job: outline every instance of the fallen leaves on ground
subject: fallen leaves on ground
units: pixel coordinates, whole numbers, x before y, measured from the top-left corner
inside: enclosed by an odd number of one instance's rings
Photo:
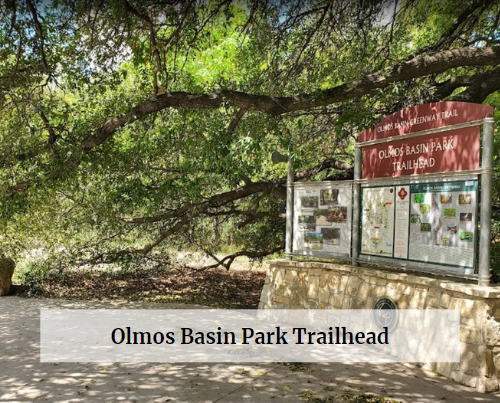
[[[336,402],[349,403],[403,403],[400,401],[389,399],[383,397],[370,394],[357,394],[345,393],[341,395],[337,395],[331,396],[324,398],[314,396],[311,391],[303,392],[302,396],[307,398],[309,403],[332,403]]]
[[[228,271],[220,269],[208,270],[172,269],[161,272],[124,273],[92,272],[85,271],[73,272],[68,272],[63,275],[46,280],[40,288],[34,293],[20,286],[14,288],[15,294],[27,297],[31,296],[51,298],[76,299],[122,299],[132,301],[157,302],[167,302],[199,304],[217,308],[248,309],[257,309],[265,278],[265,272],[240,270],[236,271]]]

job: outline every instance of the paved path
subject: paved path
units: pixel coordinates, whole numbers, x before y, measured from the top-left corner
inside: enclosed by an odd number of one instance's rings
[[[404,402],[500,402],[500,394],[482,394],[410,365],[398,364],[305,364],[296,366],[273,364],[219,364],[119,363],[84,364],[72,363],[39,363],[39,308],[46,308],[170,308],[195,308],[187,305],[102,302],[82,302],[40,299],[25,299],[12,296],[0,298],[0,402],[30,402],[34,401],[61,402],[232,402],[311,402],[315,398],[321,398],[348,393],[354,394],[371,393]]]

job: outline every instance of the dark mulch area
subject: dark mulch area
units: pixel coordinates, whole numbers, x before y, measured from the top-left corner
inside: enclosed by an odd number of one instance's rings
[[[19,286],[13,287],[15,294],[26,297],[38,297],[72,299],[95,299],[100,300],[119,299],[131,301],[162,302],[168,302],[200,304],[217,308],[250,309],[257,309],[266,274],[258,271],[242,271],[208,270],[199,271],[186,269],[172,269],[161,273],[147,272],[114,274],[99,272],[70,272],[44,281],[40,286],[35,289]]]

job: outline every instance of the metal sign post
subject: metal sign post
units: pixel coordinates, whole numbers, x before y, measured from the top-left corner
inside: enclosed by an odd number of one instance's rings
[[[362,165],[362,148],[357,145],[356,144],[355,153],[354,178],[355,182],[353,188],[353,214],[352,245],[352,266],[358,266],[359,251],[360,237],[359,238],[360,229],[359,225],[360,221],[361,197],[360,183],[356,182],[361,179]]]
[[[493,143],[494,121],[493,117],[487,117],[483,119],[482,164],[481,185],[480,228],[479,268],[478,284],[481,286],[488,286],[490,282],[490,258],[491,236],[492,193],[493,155],[494,141]]]
[[[293,163],[291,158],[289,154],[288,159],[288,166],[286,196],[286,232],[285,253],[288,259],[291,261],[293,252],[292,248],[293,236],[293,188],[294,176]]]
[[[271,159],[274,165],[275,164],[287,162],[287,166],[288,170],[287,173],[286,196],[286,226],[285,249],[285,254],[288,259],[292,260],[293,250],[293,187],[294,179],[293,162],[290,156],[290,151],[287,156],[282,154],[277,151],[274,151],[271,156]]]

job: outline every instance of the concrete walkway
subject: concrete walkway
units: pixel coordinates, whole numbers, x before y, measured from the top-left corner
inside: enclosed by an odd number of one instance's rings
[[[500,402],[500,394],[481,394],[472,389],[454,383],[444,378],[407,364],[303,364],[294,366],[279,364],[174,364],[167,363],[117,364],[39,363],[39,308],[80,308],[169,309],[195,308],[187,305],[102,302],[82,302],[40,299],[25,299],[12,296],[0,298],[0,401],[15,402],[45,401],[50,402],[276,402],[322,402],[318,399],[336,395],[370,393],[403,402]],[[340,397],[328,401],[346,401]]]

